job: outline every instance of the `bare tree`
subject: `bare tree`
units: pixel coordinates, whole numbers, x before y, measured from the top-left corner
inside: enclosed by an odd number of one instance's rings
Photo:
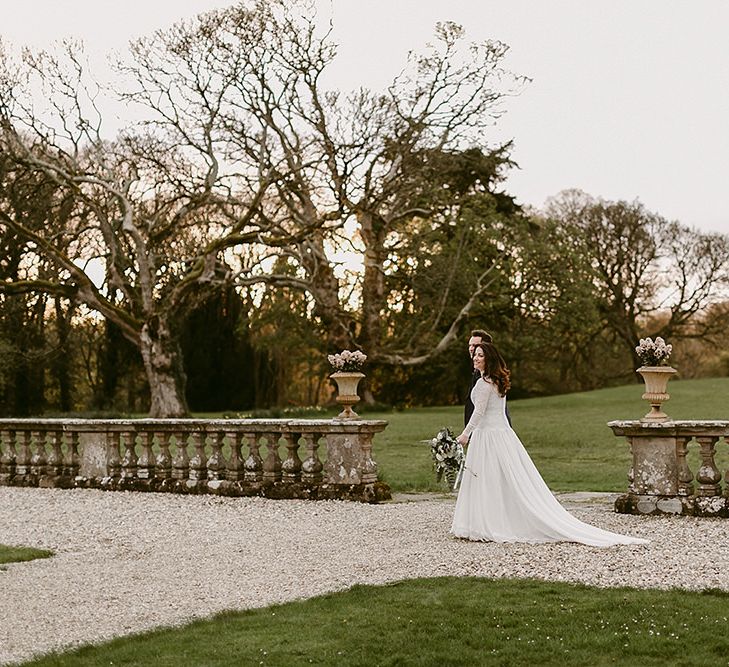
[[[696,317],[714,301],[725,298],[729,277],[729,236],[702,233],[675,222],[670,223],[658,215],[649,211],[639,202],[611,202],[594,198],[580,191],[562,192],[549,203],[546,213],[571,229],[591,263],[597,301],[606,325],[630,352],[635,364],[639,363],[634,348],[640,336],[661,336],[675,340],[715,335],[713,318]]]
[[[271,215],[279,206],[265,199],[271,186],[288,178],[273,156],[278,142],[248,127],[246,113],[238,116],[240,143],[229,142],[229,110],[246,104],[231,98],[241,77],[251,76],[251,72],[235,67],[221,71],[208,45],[221,31],[227,13],[214,12],[132,44],[130,61],[119,65],[119,72],[128,78],[121,100],[140,109],[141,122],[109,140],[102,130],[102,88],[91,76],[80,45],[66,42],[59,53],[24,51],[19,63],[3,51],[0,72],[0,148],[28,170],[50,179],[62,195],[74,199],[73,213],[61,230],[33,229],[7,209],[0,211],[0,222],[28,241],[31,254],[51,260],[58,274],[50,281],[35,275],[2,289],[50,292],[69,296],[113,321],[142,354],[151,392],[151,415],[160,416],[186,415],[185,378],[176,330],[182,315],[214,285],[229,280],[233,263],[245,264],[248,255],[295,242],[311,232],[311,222]],[[238,51],[260,48],[262,36],[250,31],[239,35]],[[252,10],[249,21],[265,20]],[[235,152],[243,142],[247,152]]]
[[[314,303],[314,313],[324,323],[332,346],[356,345],[365,348],[373,361],[400,365],[422,363],[452,344],[473,306],[493,282],[496,265],[493,257],[479,268],[466,292],[445,289],[422,320],[419,334],[396,340],[389,336],[388,314],[393,301],[404,295],[394,294],[386,276],[405,258],[398,256],[409,236],[432,229],[459,224],[459,212],[465,197],[492,193],[508,163],[508,145],[486,152],[482,132],[501,112],[500,104],[514,79],[499,67],[507,47],[500,43],[466,44],[463,30],[452,22],[438,25],[435,40],[422,55],[412,54],[405,69],[382,94],[362,89],[349,94],[323,90],[322,75],[335,54],[326,34],[317,38],[316,21],[282,10],[272,23],[266,42],[273,44],[279,69],[281,82],[295,80],[300,87],[295,99],[279,92],[291,85],[241,92],[259,104],[255,114],[266,134],[279,137],[290,176],[278,194],[289,216],[300,220],[339,220],[286,251],[295,273],[276,274],[258,266],[240,278],[239,284],[285,285],[306,291]],[[461,192],[454,191],[448,170],[471,148],[476,177]],[[362,262],[362,271],[345,276],[332,256],[331,248],[345,248]]]
[[[104,315],[141,351],[150,387],[153,416],[186,414],[184,371],[176,332],[181,318],[214,285],[233,280],[239,287],[287,285],[307,294],[332,343],[364,345],[374,361],[401,364],[420,363],[449,346],[474,304],[491,285],[498,260],[492,252],[483,266],[477,262],[467,291],[446,288],[415,334],[388,348],[388,314],[393,299],[401,298],[386,281],[409,234],[460,224],[463,199],[492,193],[508,161],[508,146],[485,151],[482,130],[499,115],[506,73],[499,68],[507,47],[500,43],[466,44],[461,27],[442,23],[428,52],[414,56],[384,94],[361,90],[347,95],[323,90],[320,78],[336,54],[328,26],[322,26],[308,1],[254,0],[200,16],[132,44],[129,56],[117,62],[113,96],[91,76],[80,45],[66,42],[57,53],[24,51],[19,60],[0,52],[0,148],[23,168],[52,182],[60,197],[73,203],[66,220],[52,230],[31,228],[8,209],[0,209],[0,222],[28,241],[29,256],[43,257],[53,265],[56,275],[50,280],[33,273],[1,288],[63,295]],[[438,172],[473,146],[481,164],[466,188],[453,198],[452,179]],[[118,98],[138,115],[137,122],[110,136],[103,122],[108,98]],[[345,243],[362,258],[363,272],[343,278],[332,252]],[[283,258],[291,270],[277,272]],[[445,276],[452,286],[458,270]]]
[[[25,414],[43,409],[43,388],[46,383],[48,369],[57,383],[58,407],[63,410],[71,410],[71,351],[68,347],[70,321],[76,311],[76,306],[70,294],[55,290],[51,299],[47,293],[28,294],[23,284],[30,274],[48,286],[53,285],[56,275],[54,265],[42,256],[32,257],[32,242],[12,229],[0,224],[0,281],[8,287],[0,293],[0,308],[2,312],[2,337],[13,347],[15,359],[4,366],[16,368],[14,386],[16,391],[15,414]],[[5,153],[0,155],[0,211],[8,211],[30,229],[55,233],[68,217],[73,205],[69,199],[60,196],[54,183],[42,175],[30,173]],[[59,245],[63,243],[63,239],[56,237]]]
[[[667,268],[661,300],[655,305],[658,313],[669,313],[657,319],[653,333],[668,338],[694,338],[717,342],[726,335],[721,318],[708,315],[720,304],[725,303],[729,292],[729,236],[717,233],[706,233],[672,222],[667,225],[661,240],[664,250],[664,258]]]

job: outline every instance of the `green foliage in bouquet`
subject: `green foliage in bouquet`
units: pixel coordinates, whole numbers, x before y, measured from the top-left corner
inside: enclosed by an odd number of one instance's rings
[[[444,428],[439,431],[435,437],[431,439],[431,453],[437,482],[439,482],[444,478],[452,491],[456,484],[458,478],[458,474],[465,459],[465,453],[463,447],[455,438],[452,432],[448,428]]]

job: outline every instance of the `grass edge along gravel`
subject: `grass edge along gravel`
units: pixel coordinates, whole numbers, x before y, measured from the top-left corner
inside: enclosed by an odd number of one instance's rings
[[[194,666],[251,665],[293,666],[298,665],[356,665],[407,666],[518,664],[561,665],[693,665],[724,664],[729,650],[729,639],[725,634],[729,603],[729,592],[713,590],[698,592],[593,587],[577,584],[528,580],[442,577],[404,581],[382,586],[357,585],[346,591],[264,608],[225,613],[181,627],[167,628],[50,655],[23,664],[27,667],[119,665]]]
[[[10,563],[21,562],[25,562],[41,558],[47,558],[54,555],[52,551],[43,549],[39,549],[28,547],[24,547],[12,546],[0,544],[0,566]]]

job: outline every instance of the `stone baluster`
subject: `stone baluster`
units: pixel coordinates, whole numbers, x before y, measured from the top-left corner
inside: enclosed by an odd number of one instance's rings
[[[152,434],[147,431],[143,431],[138,434],[140,442],[140,454],[137,463],[137,477],[142,480],[149,480],[155,477],[155,461],[154,454],[152,450]]]
[[[634,458],[633,439],[630,437],[626,437],[629,449],[629,454],[630,466],[627,474],[628,484],[628,493],[635,493],[635,467]]]
[[[176,453],[172,463],[172,478],[178,480],[187,480],[189,473],[189,458],[187,450],[187,440],[188,434],[181,432],[175,432]]]
[[[62,431],[53,430],[49,432],[48,437],[50,448],[46,462],[46,474],[53,477],[60,477],[63,470],[63,453],[61,447],[63,435]]]
[[[729,497],[729,467],[725,472],[724,480],[725,482],[724,494],[728,499]],[[727,445],[729,445],[729,436],[727,436],[724,438]]]
[[[73,479],[78,476],[80,467],[79,444],[79,435],[77,431],[72,430],[67,433],[66,441],[67,445],[63,468],[63,476]]]
[[[224,433],[220,432],[210,433],[211,449],[211,454],[207,462],[207,476],[209,480],[220,480],[225,479],[226,462],[222,451],[223,445]]]
[[[246,433],[245,436],[248,442],[249,448],[249,454],[245,461],[244,466],[245,471],[244,478],[246,482],[260,482],[263,477],[263,462],[260,453],[260,445],[257,433]]]
[[[265,433],[267,454],[266,458],[263,462],[263,480],[267,482],[275,482],[281,480],[281,470],[282,464],[278,449],[279,449],[279,442],[280,434],[276,432]]]
[[[4,429],[0,431],[0,474],[5,472],[6,457],[8,450],[8,444],[10,441],[10,431]]]
[[[207,479],[207,460],[205,452],[205,442],[206,434],[199,431],[195,431],[191,435],[195,452],[189,463],[189,479],[193,481],[201,481]]]
[[[302,481],[310,483],[320,482],[322,478],[323,465],[318,455],[319,442],[320,434],[316,433],[305,433],[303,435],[306,445],[307,457],[302,464],[302,470],[301,477]]]
[[[124,451],[124,455],[121,462],[121,479],[132,479],[136,478],[137,470],[137,457],[135,449],[136,441],[136,433],[129,431],[124,431],[121,436],[121,440]]]
[[[27,431],[17,431],[18,445],[16,459],[15,475],[20,476],[25,476],[30,474],[31,462],[31,448],[30,450],[31,434]]]
[[[172,474],[171,468],[172,464],[170,449],[170,444],[171,434],[167,432],[158,432],[156,435],[159,446],[159,452],[156,458],[155,476],[159,479],[164,480],[170,479]]]
[[[234,431],[226,433],[230,449],[230,455],[228,461],[226,473],[226,479],[229,481],[241,481],[244,477],[244,468],[241,451],[242,444],[240,434]]]
[[[113,479],[118,479],[121,475],[121,462],[119,450],[119,433],[114,431],[107,431],[106,436],[106,452],[107,476]]]
[[[693,486],[692,481],[694,477],[688,466],[687,459],[688,444],[692,438],[687,436],[676,436],[676,449],[678,480],[678,496],[689,496],[693,494]]]
[[[377,463],[373,460],[371,455],[372,451],[372,447],[373,433],[359,433],[359,439],[362,452],[361,474],[360,476],[362,484],[369,484],[377,482],[378,472]]]
[[[34,451],[31,457],[31,474],[38,476],[45,474],[46,460],[46,432],[38,431],[32,431],[31,433],[32,447],[34,447]]]
[[[721,474],[716,465],[715,460],[715,445],[720,436],[706,435],[695,437],[700,446],[701,466],[697,472],[696,477],[698,482],[697,495],[703,497],[719,496],[721,492]]]
[[[300,433],[285,433],[283,436],[286,444],[287,452],[287,458],[282,464],[282,481],[289,483],[299,482],[301,478],[301,471],[302,463],[298,454]]]
[[[0,437],[0,445],[2,452],[0,459],[0,479],[7,481],[11,479],[15,472],[17,454],[15,448],[15,431],[7,430],[2,430]]]

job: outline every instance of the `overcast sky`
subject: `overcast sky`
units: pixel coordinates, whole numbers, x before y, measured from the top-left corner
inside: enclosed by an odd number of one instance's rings
[[[608,199],[640,199],[648,208],[664,216],[705,230],[729,233],[729,36],[729,0],[332,0],[319,0],[320,4],[333,7],[336,40],[341,48],[330,80],[339,88],[385,86],[403,65],[408,50],[421,48],[430,37],[436,20],[453,20],[465,26],[470,39],[499,39],[511,47],[506,63],[513,72],[533,78],[520,95],[507,101],[506,112],[496,127],[483,129],[488,143],[514,138],[514,158],[521,168],[513,171],[505,186],[521,203],[541,206],[546,198],[572,186]],[[1,0],[0,34],[13,44],[42,46],[67,35],[81,36],[95,54],[124,47],[127,40],[202,11],[230,4],[222,0],[127,0],[123,3],[92,0]]]

